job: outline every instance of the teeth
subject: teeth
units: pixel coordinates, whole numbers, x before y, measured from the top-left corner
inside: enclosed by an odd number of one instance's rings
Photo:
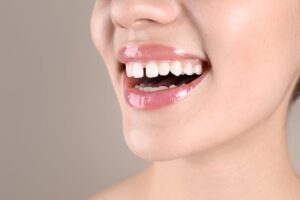
[[[198,65],[194,66],[194,73],[198,75],[202,74],[202,69],[203,71],[202,66],[201,64],[196,64]]]
[[[176,76],[177,76],[181,75],[182,71],[182,65],[180,61],[174,61],[171,65],[171,73],[175,75]]]
[[[170,70],[170,64],[169,63],[164,61],[165,62],[161,62],[159,66],[159,73],[161,76],[165,76],[169,74]]]
[[[133,64],[131,63],[127,63],[126,66],[126,73],[128,77],[132,77],[133,75]]]
[[[136,85],[135,88],[145,92],[149,92],[158,91],[165,90],[171,88],[180,87],[186,85],[186,83],[184,83],[179,86],[177,86],[173,84],[168,87],[169,86],[150,87],[152,86],[147,87],[149,86],[145,87],[142,83],[141,85]]]
[[[202,65],[200,62],[193,60],[187,60],[183,62],[179,61],[161,61],[158,65],[158,62],[154,61],[146,62],[148,63],[134,62],[126,63],[126,73],[128,77],[141,78],[145,76],[149,78],[154,78],[159,76],[165,76],[169,74],[171,72],[174,76],[186,75],[190,76],[194,74],[201,75],[203,71]],[[144,75],[144,68],[146,69],[145,72],[146,72]]]
[[[136,62],[134,63],[133,64],[133,77],[136,78],[142,78],[144,76],[143,69],[143,65],[140,63]]]
[[[135,88],[140,90],[142,91],[149,92],[156,91],[165,90],[169,88],[166,86],[152,87],[144,87],[136,85]]]
[[[186,85],[184,82],[183,84],[182,84],[178,86],[177,86],[173,84],[168,87],[169,86],[150,87],[152,86],[147,87],[149,86],[145,87],[142,83],[141,85],[136,85],[135,88],[142,91],[147,92],[153,92],[157,91],[164,90],[171,88],[180,87]]]
[[[148,78],[152,78],[157,77],[159,73],[158,71],[158,67],[156,63],[157,62],[149,62],[146,66],[146,75]]]
[[[184,64],[184,66],[183,70],[184,74],[188,75],[192,75],[194,72],[194,70],[192,64],[193,63],[187,62]]]
[[[168,89],[168,87],[166,86],[159,86],[160,91],[161,90]]]

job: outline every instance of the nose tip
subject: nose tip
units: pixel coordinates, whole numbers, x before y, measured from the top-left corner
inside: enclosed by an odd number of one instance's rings
[[[179,13],[179,7],[175,1],[165,0],[159,0],[161,1],[153,0],[116,0],[112,1],[111,8],[110,12],[112,21],[116,26],[127,29],[142,29],[147,27],[153,24],[159,24],[164,25],[173,22],[178,17]]]

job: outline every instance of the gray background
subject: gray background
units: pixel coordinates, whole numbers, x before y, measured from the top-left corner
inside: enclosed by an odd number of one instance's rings
[[[0,9],[0,124],[0,199],[7,200],[76,200],[83,199],[120,180],[133,174],[147,165],[145,161],[139,159],[128,150],[123,138],[121,124],[120,111],[106,71],[91,41],[89,29],[89,20],[94,1],[90,0],[81,1],[77,0],[48,1],[34,0],[18,1],[1,0]],[[296,168],[300,173],[300,137],[299,132],[300,102],[294,106],[290,115],[289,124],[289,146],[292,158]]]

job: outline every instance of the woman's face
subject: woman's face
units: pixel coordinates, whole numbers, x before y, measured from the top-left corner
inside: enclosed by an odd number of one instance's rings
[[[299,76],[300,60],[300,0],[158,0],[97,0],[91,19],[91,27],[93,42],[104,60],[120,104],[122,113],[125,139],[130,149],[139,156],[148,160],[166,160],[191,155],[219,145],[253,129],[276,113],[279,107],[287,97]],[[134,51],[145,45],[149,47],[154,44],[159,44],[178,49],[210,63],[205,75],[199,83],[185,97],[170,101],[160,98],[167,98],[171,91],[149,92],[128,93],[128,85],[124,85],[123,79],[128,80],[125,70],[125,65],[121,64],[122,56],[129,57],[126,62],[147,62],[151,60],[158,63],[164,60],[170,60],[170,66],[178,59],[181,63],[188,62],[182,58],[166,54],[157,46],[144,50],[149,53],[141,52],[144,57],[141,61],[131,55],[141,53]],[[174,82],[182,76],[172,75]],[[163,59],[154,52],[162,51]],[[130,94],[137,102],[131,101]],[[119,50],[125,46],[125,52]],[[164,100],[166,103],[156,103]],[[131,88],[131,91],[139,89]],[[136,98],[135,94],[141,95]]]

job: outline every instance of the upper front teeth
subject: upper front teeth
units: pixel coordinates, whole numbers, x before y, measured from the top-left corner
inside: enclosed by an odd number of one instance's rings
[[[136,63],[138,62],[132,64],[132,75],[136,78],[142,78],[143,76],[143,65],[140,63]]]
[[[159,74],[158,67],[156,63],[157,62],[149,62],[148,64],[147,62],[146,69],[146,76],[150,78],[157,77]]]
[[[158,69],[159,67],[159,74],[163,76],[165,76],[169,74],[170,68],[170,64],[167,62],[162,62],[160,63]]]
[[[183,75],[181,74],[191,75],[195,74],[199,75],[202,74],[202,65],[199,61],[193,60],[187,60],[185,61],[159,61],[161,62],[154,61],[146,62],[148,63],[134,62],[126,63],[126,73],[128,77],[140,78],[144,77],[144,68],[146,68],[145,73],[146,71],[146,77],[151,78],[158,77],[159,75],[164,76],[168,75],[170,72],[176,76]]]

